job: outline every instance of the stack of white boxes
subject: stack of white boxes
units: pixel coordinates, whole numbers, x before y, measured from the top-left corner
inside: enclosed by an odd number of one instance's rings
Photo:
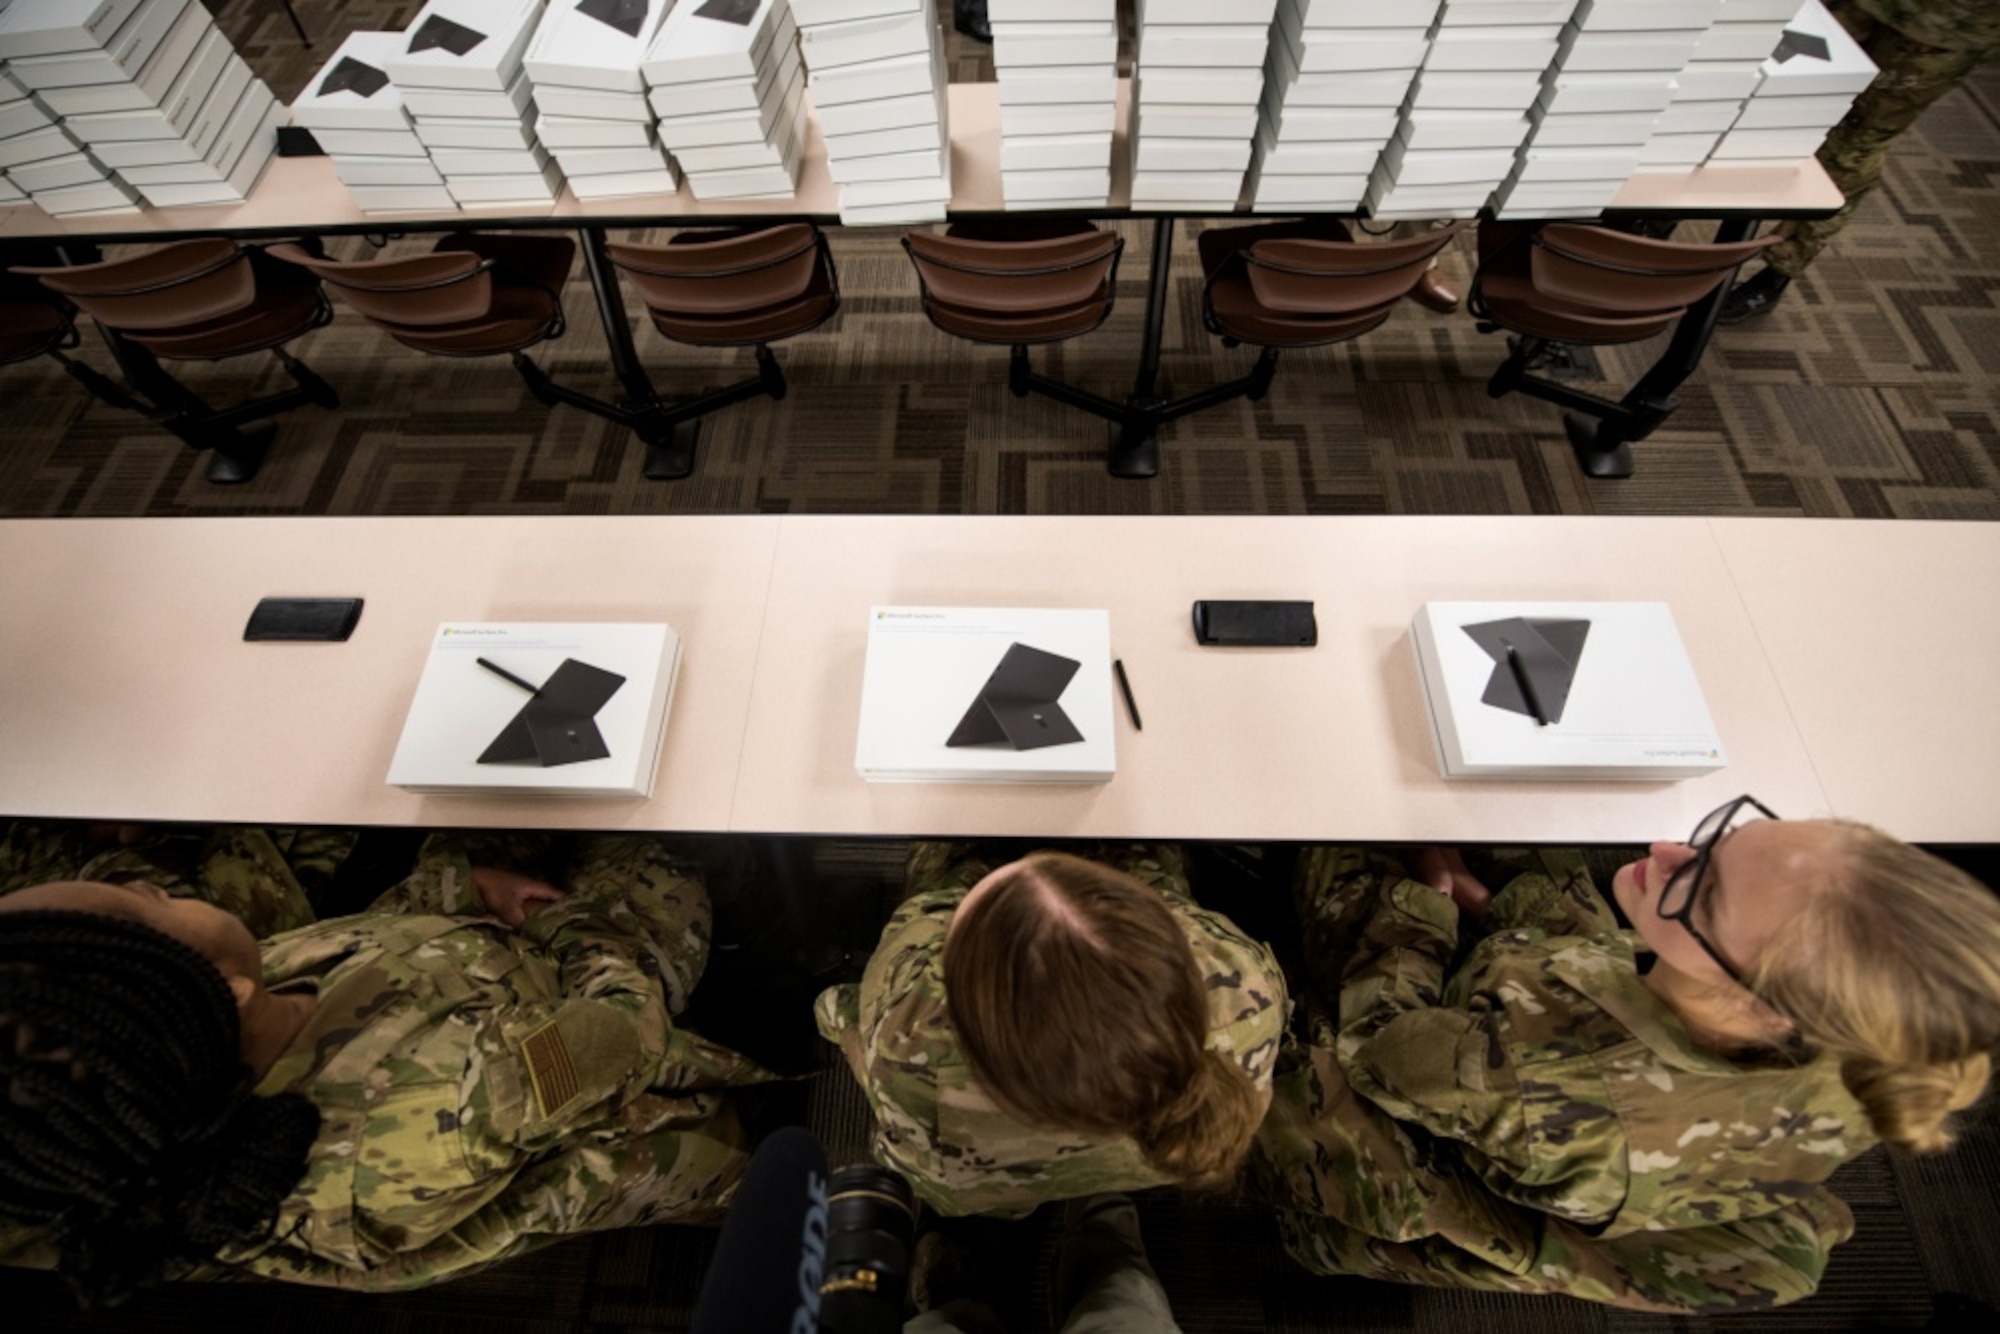
[[[415,131],[460,207],[551,205],[560,195],[563,177],[537,138],[523,56],[544,14],[543,0],[431,0],[409,23],[401,48],[386,59],[386,68],[414,119]]]
[[[993,36],[993,58],[1000,88],[1002,189],[1008,209],[1103,206],[1109,201],[1117,84],[1116,0],[988,0]]]
[[[1706,6],[1708,25],[1676,79],[1673,98],[1660,117],[1642,154],[1638,171],[1683,173],[1703,163],[1761,80],[1763,59],[1771,52],[1784,25],[1798,9],[1802,0],[1718,0]]]
[[[804,83],[789,0],[677,0],[652,42],[642,66],[658,121],[658,142],[673,153],[696,198],[786,198],[795,192],[805,135]]]
[[[1270,46],[1280,41],[1291,40],[1302,71],[1323,68],[1302,51],[1297,29],[1303,6],[1294,3],[1282,8],[1275,0],[1248,0],[1221,7],[1208,0],[1140,0],[1136,8],[1137,34],[1131,139],[1133,208],[1228,210],[1237,203],[1253,150]]]
[[[36,181],[43,164],[77,157],[82,148],[59,127],[58,119],[0,66],[0,207],[10,207],[31,202],[26,184],[12,180],[12,171],[23,171],[30,182]]]
[[[829,173],[839,187],[841,220],[854,225],[929,222],[944,219],[951,194],[951,161],[943,38],[931,0],[794,0],[809,87],[826,147]]]
[[[524,60],[539,115],[536,131],[543,146],[552,152],[574,195],[581,199],[673,194],[678,190],[678,177],[655,132],[655,118],[640,65],[673,0],[553,0]]]
[[[356,32],[347,37],[290,108],[293,124],[310,131],[362,212],[451,211],[457,204],[422,142],[417,138],[410,115],[386,68],[388,60],[402,51],[408,38],[402,32]]]
[[[1495,210],[1500,217],[1594,216],[1610,204],[1636,170],[1676,90],[1676,77],[1694,52],[1719,7],[1720,0],[1580,0],[1562,36],[1560,65],[1547,76],[1543,93],[1531,115],[1535,130],[1508,182],[1496,193]]]
[[[43,128],[38,146],[59,150],[39,159],[19,160],[32,146],[14,145],[7,168],[10,179],[48,213],[64,214],[130,210],[139,199],[164,207],[242,202],[273,156],[284,110],[229,44],[199,0],[17,0],[0,11],[0,56],[8,60],[11,80],[30,91],[47,116],[59,118],[66,144]]]
[[[1808,0],[1783,31],[1791,35],[1762,65],[1762,80],[1732,127],[1716,145],[1709,159],[1709,165],[1772,167],[1799,165],[1816,153],[1827,132],[1843,119],[1852,103],[1873,81],[1878,70],[1860,46],[1817,0]],[[1826,57],[1818,55],[1820,41],[1825,44]]]
[[[1526,113],[1540,92],[1542,76],[1555,59],[1564,23],[1576,0],[1446,0],[1395,139],[1386,148],[1369,186],[1366,202],[1375,217],[1433,217],[1474,215],[1517,166],[1517,151],[1532,127]]]
[[[1401,109],[1429,48],[1431,30],[1442,0],[1282,0],[1267,59],[1261,121],[1250,169],[1253,208],[1260,211],[1353,211],[1363,202],[1375,165],[1401,123]]]

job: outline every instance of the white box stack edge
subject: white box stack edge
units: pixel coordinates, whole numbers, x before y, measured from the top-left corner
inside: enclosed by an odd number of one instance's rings
[[[1002,189],[1007,209],[1099,208],[1109,202],[1116,109],[1118,43],[1115,0],[988,0],[994,38],[993,57],[1000,89]]]
[[[1362,206],[1376,165],[1401,123],[1403,107],[1428,48],[1441,0],[1281,0],[1270,43],[1261,118],[1249,176],[1253,210],[1266,212],[1353,211]]]
[[[44,211],[60,217],[134,211],[142,200],[160,207],[237,203],[244,199],[275,154],[282,109],[265,83],[255,78],[199,0],[19,0],[0,8],[0,56],[9,71],[0,89],[0,164],[10,187],[0,194],[23,193]]]
[[[951,161],[943,38],[931,0],[794,0],[808,85],[825,144],[829,174],[840,190],[840,215],[844,225],[909,224],[944,220],[951,195]]]
[[[1684,173],[1702,164],[1762,78],[1761,67],[1801,0],[1719,0],[1710,7],[1709,22],[1674,81],[1673,91],[1642,151],[1636,174]]]
[[[745,21],[695,0],[679,0],[655,35],[642,67],[662,146],[672,152],[696,199],[788,198],[795,194],[806,136],[804,75],[793,8],[786,0],[758,0]]]
[[[403,32],[355,32],[348,37],[310,81],[290,108],[292,123],[309,131],[331,162],[357,208],[366,213],[453,210],[457,204],[435,164],[415,136],[414,123],[386,69],[388,60],[403,49],[408,37]]]
[[[1559,61],[1549,72],[1530,116],[1534,129],[1512,173],[1495,195],[1494,208],[1498,217],[1595,217],[1609,205],[1638,168],[1644,152],[1676,90],[1675,79],[1709,29],[1722,0],[1580,0],[1561,34]]]
[[[1560,37],[1577,0],[1445,0],[1394,139],[1385,149],[1366,194],[1370,213],[1383,218],[1469,217],[1477,213],[1517,166],[1518,150],[1533,127],[1527,115],[1540,91],[1544,74],[1558,57]]]
[[[1208,0],[1141,0],[1136,9],[1137,27],[1130,141],[1132,161],[1131,203],[1134,208],[1182,211],[1234,209],[1241,194],[1256,142],[1271,47],[1282,39],[1272,21],[1281,19],[1279,0],[1247,0],[1221,7]]]
[[[1719,138],[1708,156],[1707,165],[1770,168],[1801,165],[1815,154],[1828,131],[1843,119],[1854,101],[1873,81],[1878,71],[1868,55],[1818,0],[1808,0],[1779,32],[1781,40],[1786,32],[1826,42],[1827,59],[1793,49],[1781,60],[1776,49],[1760,66],[1760,79],[1728,131]]]
[[[379,143],[383,156],[429,157],[460,209],[552,206],[561,195],[564,177],[538,138],[531,85],[522,60],[544,14],[542,0],[431,0],[408,24],[401,47],[388,55],[384,64],[414,122],[410,136],[385,131]]]
[[[523,59],[537,113],[537,136],[565,176],[571,193],[583,200],[676,194],[680,180],[670,157],[659,141],[642,63],[674,0],[650,0],[618,25],[595,16],[570,0],[553,0]]]

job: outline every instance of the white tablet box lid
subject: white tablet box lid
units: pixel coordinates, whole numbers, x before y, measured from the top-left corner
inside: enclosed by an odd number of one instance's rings
[[[1288,6],[1296,9],[1307,29],[1427,28],[1440,16],[1441,0],[1353,0],[1284,0]]]
[[[793,19],[801,29],[817,25],[930,10],[929,0],[791,0],[790,8]],[[1024,5],[1044,4],[1073,7],[1091,4],[1093,0],[989,0],[989,17],[997,18]],[[1107,8],[1116,0],[1094,0]]]
[[[1857,95],[1867,89],[1877,76],[1877,68],[1858,44],[1817,0],[1808,0],[1793,21],[1786,26],[1785,32],[1823,39],[1829,51],[1825,61],[1812,54],[1797,52],[1781,62],[1776,51],[1763,64],[1764,81],[1758,86],[1753,96]]]
[[[522,58],[544,14],[543,0],[430,0],[405,28],[403,48],[387,61],[388,71],[398,86],[507,92],[522,68]]]
[[[746,22],[735,21],[734,14],[749,8],[751,0],[679,0],[655,35],[641,66],[651,86],[734,77],[754,78],[773,43],[792,40],[796,30],[786,0],[757,0]]]
[[[405,35],[398,32],[357,32],[350,35],[319,70],[291,106],[292,122],[307,129],[407,130],[411,119],[400,93],[388,74],[385,62],[405,44]],[[373,87],[377,75],[383,82]]]
[[[645,7],[633,32],[606,22],[577,7],[577,0],[553,0],[524,57],[524,64],[533,82],[612,92],[642,93],[647,84],[641,67],[653,38],[666,18],[673,0],[644,0]]]
[[[940,36],[933,14],[920,12],[851,20],[803,29],[798,43],[809,70],[847,66],[927,52]],[[999,63],[1000,40],[995,32],[995,64]]]
[[[1584,31],[1706,30],[1722,12],[1722,0],[1578,0],[1571,22]]]
[[[0,10],[0,58],[18,58],[103,48],[139,6],[142,0],[17,0]]]
[[[89,48],[48,55],[12,59],[9,66],[15,79],[31,88],[56,88],[100,84],[130,83],[137,79],[193,0],[144,0],[102,48]]]
[[[1412,638],[1443,772],[1449,777],[1678,779],[1719,770],[1728,761],[1668,604],[1652,602],[1426,602],[1413,621]],[[1589,625],[1558,720],[1542,727],[1533,716],[1481,702],[1488,688],[1519,690],[1494,676],[1508,672],[1463,628],[1518,617],[1533,621],[1587,621]]]
[[[1140,0],[1136,7],[1139,25],[1143,28],[1158,25],[1206,24],[1215,22],[1218,8],[1216,0]],[[1232,23],[1268,25],[1280,11],[1279,0],[1232,0],[1227,7],[1228,18]]]
[[[1117,0],[988,0],[988,17],[991,22],[1088,22],[1113,21],[1117,18]],[[794,0],[794,10],[802,24],[811,21],[805,17],[802,8],[818,9],[829,4],[856,3],[857,0],[806,0],[805,6]],[[858,0],[863,3],[880,3],[884,0]],[[907,6],[909,0],[895,0]]]
[[[1116,756],[1108,611],[1092,609],[1068,609],[878,606],[870,609],[856,746],[856,770],[863,778],[879,781],[1058,782],[1100,783],[1115,776]],[[1070,659],[1079,665],[1055,702],[1083,740],[1019,751],[1006,743],[954,747],[946,745],[1014,644]]]

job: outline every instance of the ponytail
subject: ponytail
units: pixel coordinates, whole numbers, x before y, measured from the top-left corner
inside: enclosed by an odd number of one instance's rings
[[[1978,1101],[1991,1077],[1991,1051],[2000,1044],[2000,898],[1954,866],[1865,825],[1834,820],[1844,845],[1844,870],[1764,948],[1750,979],[1751,989],[1795,1025],[1800,1041],[1837,1061],[1844,1084],[1862,1105],[1879,1139],[1915,1152],[1940,1152],[1955,1141],[1952,1115]]]
[[[1226,1054],[1205,1049],[1189,1083],[1174,1099],[1152,1116],[1133,1135],[1148,1163],[1161,1172],[1197,1189],[1222,1188],[1232,1183],[1261,1121],[1264,1104],[1248,1074]]]
[[[284,1199],[301,1178],[320,1123],[317,1107],[300,1096],[246,1097],[235,999],[218,970],[196,950],[149,927],[96,913],[23,910],[0,916],[0,1144],[0,1216],[46,1230],[58,1256],[57,1269],[85,1305],[115,1305],[143,1286],[185,1275],[227,1248],[268,1239]]]

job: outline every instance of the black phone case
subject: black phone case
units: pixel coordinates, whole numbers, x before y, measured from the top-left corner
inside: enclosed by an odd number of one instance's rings
[[[272,598],[261,599],[245,627],[243,637],[245,641],[340,642],[348,640],[356,626],[364,604],[360,598]]]
[[[1195,637],[1202,645],[1227,646],[1314,646],[1317,642],[1317,628],[1312,601],[1201,600],[1193,604],[1192,613]]]

